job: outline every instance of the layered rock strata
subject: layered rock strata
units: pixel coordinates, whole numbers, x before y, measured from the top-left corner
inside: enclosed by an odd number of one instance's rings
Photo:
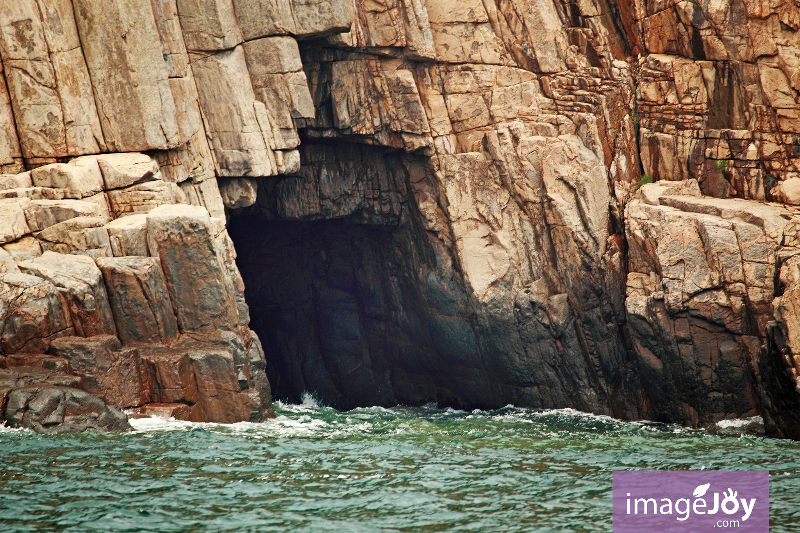
[[[460,407],[568,407],[625,418],[643,418],[705,426],[726,418],[761,416],[772,435],[800,437],[797,334],[794,209],[800,202],[798,157],[797,8],[789,4],[681,2],[564,2],[560,0],[373,1],[157,0],[138,5],[115,1],[25,0],[0,7],[0,168],[0,243],[5,248],[3,354],[44,353],[112,405],[197,420],[257,420],[269,412],[268,374],[279,397],[295,399],[308,389],[337,407],[436,401]]]
[[[124,416],[113,408],[144,415],[155,413],[189,420],[215,422],[260,421],[272,414],[269,385],[264,374],[264,356],[257,337],[247,326],[249,318],[224,218],[209,216],[209,208],[190,205],[184,190],[200,190],[204,200],[220,214],[222,201],[213,177],[205,184],[165,182],[156,159],[138,152],[77,157],[68,163],[55,163],[2,179],[13,187],[4,201],[4,211],[0,274],[1,342],[0,367],[7,368],[8,377],[2,389],[4,419],[10,425],[21,425],[44,431],[92,429],[118,430],[128,426]],[[90,409],[95,404],[112,409],[112,422],[101,408],[95,425],[71,418],[70,410]],[[71,389],[53,389],[52,376],[29,377],[32,366],[52,369]],[[39,406],[52,403],[61,420]]]

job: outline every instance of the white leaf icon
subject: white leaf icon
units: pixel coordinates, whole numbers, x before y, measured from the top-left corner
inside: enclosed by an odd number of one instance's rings
[[[710,483],[706,483],[708,484],[697,486],[693,493],[693,497],[697,498],[701,497],[706,493],[710,486]]]

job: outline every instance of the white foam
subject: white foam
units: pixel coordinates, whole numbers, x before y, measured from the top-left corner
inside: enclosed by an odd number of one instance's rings
[[[762,416],[754,416],[749,418],[740,419],[722,420],[716,423],[717,427],[722,428],[740,428],[754,423],[763,425],[764,422]]]
[[[32,433],[32,430],[25,428],[11,428],[6,426],[4,421],[0,424],[0,433],[19,433],[28,432]]]

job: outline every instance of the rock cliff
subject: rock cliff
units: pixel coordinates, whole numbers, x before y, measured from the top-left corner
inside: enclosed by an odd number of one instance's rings
[[[2,391],[4,419],[18,421],[34,395],[17,392],[53,379],[115,407],[209,421],[260,420],[270,414],[270,381],[277,397],[293,399],[310,390],[334,406],[435,402],[462,407],[568,407],[630,419],[652,419],[706,427],[722,419],[761,416],[769,434],[800,438],[800,323],[797,225],[800,221],[800,95],[800,9],[790,2],[487,0],[156,0],[134,3],[111,0],[21,0],[0,5],[0,244],[2,364],[10,376]]]

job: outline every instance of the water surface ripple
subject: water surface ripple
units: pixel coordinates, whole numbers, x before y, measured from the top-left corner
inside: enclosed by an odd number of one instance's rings
[[[800,443],[755,437],[718,437],[700,431],[653,423],[623,422],[569,410],[541,411],[509,407],[495,411],[466,412],[430,407],[364,408],[342,413],[309,401],[301,405],[276,404],[277,419],[261,424],[199,424],[153,418],[134,421],[135,433],[115,436],[90,434],[47,436],[0,427],[0,531],[7,532],[372,532],[611,532],[611,478],[613,469],[770,469],[771,533],[796,531],[800,520]]]

